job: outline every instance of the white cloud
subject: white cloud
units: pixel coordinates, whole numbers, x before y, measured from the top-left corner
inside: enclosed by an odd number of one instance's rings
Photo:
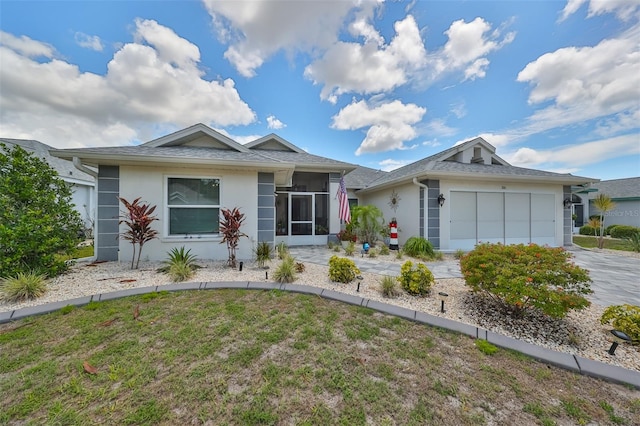
[[[556,149],[536,150],[525,146],[513,152],[502,155],[511,165],[532,168],[540,168],[548,170],[569,169],[576,169],[618,157],[622,154],[626,156],[633,155],[640,155],[639,134],[631,134],[573,145],[561,147]]]
[[[399,168],[411,163],[411,161],[405,160],[386,159],[379,162],[380,169],[388,172]]]
[[[34,57],[41,57],[52,58],[55,53],[55,49],[49,44],[30,39],[31,38],[25,36],[17,37],[12,34],[2,31],[0,31],[0,45],[12,50],[23,56],[31,58]]]
[[[198,122],[221,126],[247,124],[255,120],[255,115],[246,103],[240,99],[233,80],[207,81],[202,78],[203,72],[199,68],[200,55],[197,47],[171,30],[152,21],[137,20],[134,35],[135,43],[125,43],[108,64],[106,76],[80,71],[77,65],[53,58],[54,52],[52,46],[27,38],[3,34],[0,49],[0,83],[3,89],[0,93],[0,120],[5,138],[13,136],[7,131],[13,129],[24,137],[30,137],[17,129],[28,129],[32,137],[59,147],[74,146],[121,145],[154,135],[153,129],[184,127]],[[53,59],[47,61],[34,61],[31,56],[45,56]]]
[[[633,113],[637,110],[640,97],[640,57],[637,41],[640,30],[640,26],[636,26],[618,38],[604,40],[594,47],[567,47],[545,54],[529,64],[518,74],[517,81],[529,83],[532,87],[528,102],[533,105],[548,102],[553,103],[536,111],[528,120],[527,128],[531,132],[537,132],[612,115]],[[626,120],[630,128],[637,127],[637,123]],[[616,120],[618,125],[625,123],[625,120]]]
[[[235,135],[230,133],[226,130],[221,128],[215,128],[213,129],[220,133],[243,145],[256,140],[264,136],[265,135]]]
[[[430,135],[447,136],[451,136],[457,133],[458,130],[447,125],[443,119],[434,119],[425,124],[425,133],[428,133]]]
[[[212,19],[220,40],[231,45],[224,55],[244,77],[252,77],[264,61],[279,50],[292,51],[310,51],[317,48],[324,49],[336,41],[338,32],[342,26],[345,18],[354,8],[360,10],[372,10],[378,1],[363,0],[341,1],[276,1],[272,2],[262,1],[228,1],[202,0]]]
[[[278,119],[273,115],[269,115],[266,119],[267,119],[268,128],[277,130],[286,127],[286,124],[285,124]]]
[[[584,3],[589,3],[588,12],[587,16],[590,17],[608,13],[614,13],[620,20],[627,21],[633,17],[637,17],[640,9],[640,3],[634,0],[569,0],[562,12],[560,21],[564,21],[569,16],[574,13],[577,12]]]
[[[412,73],[426,65],[426,52],[415,19],[410,15],[403,20],[396,22],[394,26],[396,34],[389,45],[379,44],[383,41],[381,37],[367,36],[368,41],[363,44],[356,43],[338,42],[328,49],[322,58],[307,66],[304,75],[316,84],[322,84],[321,99],[335,102],[337,96],[345,93],[354,92],[364,94],[386,92],[406,83]]]
[[[99,36],[91,36],[81,32],[76,32],[74,36],[76,42],[79,46],[100,52],[103,51],[104,47],[101,40]]]
[[[449,73],[462,71],[464,75],[464,80],[472,80],[485,77],[487,69],[490,63],[486,56],[490,53],[500,49],[514,40],[516,32],[509,32],[503,37],[500,29],[492,29],[491,24],[479,17],[468,23],[463,20],[454,21],[445,33],[449,39],[441,50],[430,55],[429,59],[430,65],[427,70],[429,80],[434,81]]]
[[[368,128],[366,136],[354,154],[381,152],[398,149],[409,149],[404,143],[415,138],[418,134],[414,125],[420,121],[427,110],[414,104],[404,104],[397,100],[370,106],[365,100],[349,104],[333,117],[332,128],[343,130],[354,130],[362,128]]]

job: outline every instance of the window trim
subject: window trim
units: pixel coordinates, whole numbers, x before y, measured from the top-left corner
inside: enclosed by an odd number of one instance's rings
[[[204,179],[217,180],[219,189],[219,205],[190,205],[187,207],[200,208],[217,208],[219,213],[222,208],[223,180],[221,176],[199,175],[165,174],[163,177],[163,194],[164,212],[166,219],[163,228],[163,235],[162,240],[179,241],[218,241],[222,239],[221,233],[211,234],[170,234],[170,212],[171,208],[175,208],[186,207],[177,205],[172,207],[169,204],[169,179]]]

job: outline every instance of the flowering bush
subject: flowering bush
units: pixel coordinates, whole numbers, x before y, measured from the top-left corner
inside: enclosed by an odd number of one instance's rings
[[[422,263],[418,263],[415,267],[411,261],[406,261],[401,267],[401,274],[397,278],[403,289],[413,295],[428,295],[434,282],[434,277],[430,270]]]
[[[507,245],[482,243],[460,259],[461,270],[468,286],[475,292],[483,294],[491,298],[503,307],[504,311],[509,312],[517,316],[523,315],[528,309],[535,308],[553,318],[564,318],[570,309],[584,309],[591,304],[584,296],[592,292],[589,285],[590,279],[587,271],[570,262],[571,254],[560,248],[542,247],[534,244],[526,245]]]
[[[345,229],[338,232],[337,237],[340,241],[349,241],[356,242],[357,238],[356,234],[351,230],[349,229]]]

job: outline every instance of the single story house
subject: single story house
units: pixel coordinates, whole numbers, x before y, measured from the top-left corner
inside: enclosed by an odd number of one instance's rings
[[[246,217],[241,229],[249,238],[241,239],[237,253],[238,259],[249,259],[258,242],[278,243],[282,241],[289,245],[305,245],[326,244],[329,234],[339,232],[338,204],[335,199],[341,175],[355,169],[355,165],[310,154],[272,133],[244,146],[201,123],[190,127],[137,146],[69,149],[53,151],[54,155],[72,161],[80,167],[92,166],[98,169],[97,188],[98,195],[97,230],[95,237],[96,256],[98,260],[131,259],[132,249],[130,242],[117,238],[123,230],[118,223],[122,207],[118,197],[131,201],[141,196],[144,203],[157,206],[155,213],[159,221],[153,223],[160,237],[145,244],[142,259],[165,260],[171,248],[183,246],[202,259],[227,259],[227,245],[219,244],[222,238],[218,232],[220,209],[237,207]]]
[[[511,166],[495,153],[495,147],[479,137],[387,173],[366,169],[357,169],[352,180],[348,174],[345,180],[360,204],[374,204],[383,211],[385,218],[397,220],[399,231],[398,239],[401,246],[409,237],[416,235],[425,237],[438,249],[443,251],[470,250],[479,242],[487,242],[508,244],[527,243],[554,246],[571,245],[572,222],[571,217],[571,199],[574,192],[584,190],[596,179]]]
[[[48,163],[58,174],[61,179],[71,185],[72,191],[72,202],[76,211],[79,213],[83,221],[85,229],[88,234],[92,233],[94,220],[96,203],[95,186],[95,177],[96,171],[90,169],[85,172],[77,169],[72,162],[67,160],[50,155],[50,151],[55,148],[36,140],[32,140],[0,138],[0,142],[6,145],[9,149],[16,145],[38,157]]]
[[[640,177],[629,178],[601,181],[593,184],[589,190],[577,193],[576,196],[581,198],[575,200],[576,215],[577,219],[582,219],[583,223],[587,223],[589,217],[595,215],[599,215],[600,211],[593,205],[593,199],[599,194],[605,194],[614,202],[615,208],[610,211],[605,213],[605,225],[608,226],[616,224],[621,225],[628,225],[636,227],[640,227]]]
[[[140,196],[144,202],[156,206],[158,238],[146,244],[142,257],[151,260],[164,260],[171,248],[184,246],[200,258],[226,259],[227,251],[218,232],[219,212],[221,208],[239,207],[246,217],[242,230],[249,237],[240,242],[238,258],[251,259],[253,248],[260,242],[306,245],[324,244],[341,229],[337,196],[340,178],[344,174],[351,203],[375,204],[382,210],[386,219],[397,218],[400,231],[400,245],[411,235],[424,235],[440,250],[472,249],[478,241],[510,243],[529,242],[559,246],[571,243],[571,210],[567,201],[575,189],[584,188],[595,179],[514,167],[495,154],[495,148],[482,139],[477,138],[391,172],[382,172],[307,153],[279,136],[271,134],[245,145],[240,144],[203,124],[196,125],[137,146],[53,150],[52,155],[73,161],[80,168],[90,166],[98,169],[98,198],[96,252],[98,260],[130,259],[131,243],[117,238],[122,229],[117,223],[121,207],[118,196],[131,201]]]

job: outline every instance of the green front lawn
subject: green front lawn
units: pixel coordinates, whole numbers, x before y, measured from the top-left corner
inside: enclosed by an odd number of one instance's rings
[[[628,241],[619,239],[605,238],[604,241],[604,246],[603,248],[607,249],[627,251],[633,251],[632,244]],[[573,243],[579,246],[586,248],[598,248],[598,237],[593,236],[577,235],[573,235]]]
[[[0,424],[60,424],[69,425],[116,424],[155,425],[200,424],[390,425],[575,424],[626,424],[640,424],[640,398],[635,390],[553,367],[511,351],[477,344],[474,338],[315,296],[275,291],[213,290],[170,293],[162,292],[62,309],[58,312],[0,325]]]

